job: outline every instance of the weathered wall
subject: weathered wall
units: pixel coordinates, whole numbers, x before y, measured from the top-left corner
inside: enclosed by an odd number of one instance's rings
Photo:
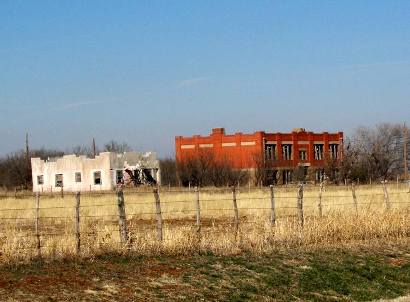
[[[41,192],[60,191],[61,187],[56,187],[56,174],[63,174],[63,187],[64,191],[85,191],[112,190],[116,185],[116,171],[131,167],[138,169],[150,169],[154,178],[160,184],[160,175],[159,164],[155,153],[150,152],[143,154],[135,152],[126,152],[122,154],[118,154],[113,152],[102,152],[93,159],[84,156],[68,155],[64,155],[63,157],[46,161],[36,158],[31,158],[33,183],[33,192]],[[94,184],[94,172],[101,171],[101,184]],[[44,184],[38,184],[37,175],[43,175]],[[76,182],[75,177],[76,172],[81,173],[81,182]]]
[[[64,191],[75,191],[98,190],[111,190],[114,185],[112,174],[110,167],[110,152],[105,152],[98,155],[95,159],[87,158],[84,156],[66,155],[53,161],[44,161],[39,158],[32,158],[33,191],[40,192],[58,191],[62,188],[56,187],[55,178],[55,174],[63,174],[63,183]],[[94,185],[94,172],[101,171],[102,184],[98,185]],[[44,184],[40,186],[37,182],[37,175],[43,175],[44,179]],[[75,172],[81,172],[81,182],[75,182]]]

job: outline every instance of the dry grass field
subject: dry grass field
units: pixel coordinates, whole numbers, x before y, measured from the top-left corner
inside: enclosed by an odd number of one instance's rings
[[[342,186],[333,186],[325,187],[322,197],[323,216],[319,218],[319,186],[306,186],[304,190],[303,207],[305,220],[303,228],[299,225],[297,203],[297,186],[275,187],[274,192],[276,219],[275,227],[270,224],[271,204],[269,188],[238,188],[236,193],[240,220],[238,233],[234,227],[232,193],[230,188],[221,189],[205,188],[199,192],[202,228],[199,233],[195,225],[196,205],[196,192],[186,190],[160,191],[162,217],[164,221],[164,240],[160,243],[156,237],[155,205],[153,193],[141,190],[124,191],[128,230],[132,241],[126,248],[120,241],[118,222],[117,198],[115,192],[87,193],[81,194],[80,215],[81,256],[92,257],[106,253],[132,250],[135,254],[148,255],[163,253],[174,255],[189,254],[193,252],[209,252],[219,255],[230,255],[242,252],[267,253],[279,247],[313,247],[372,241],[384,242],[410,237],[410,197],[408,184],[392,184],[387,187],[391,209],[387,209],[382,185],[356,187],[357,211],[353,201],[351,188]],[[26,261],[38,257],[37,240],[35,233],[35,198],[29,194],[14,194],[0,198],[0,262]],[[42,257],[49,259],[76,256],[76,239],[74,230],[75,196],[67,193],[63,199],[58,193],[53,196],[41,194],[39,216],[40,252]]]

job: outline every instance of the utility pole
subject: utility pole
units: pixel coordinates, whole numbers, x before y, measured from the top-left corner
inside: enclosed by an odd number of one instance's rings
[[[408,178],[408,172],[407,159],[408,153],[407,149],[408,137],[408,129],[407,131],[406,123],[404,123],[403,132],[403,150],[404,168],[404,179],[407,180]]]
[[[25,145],[26,165],[27,176],[26,177],[26,188],[28,188],[30,184],[31,180],[31,172],[30,165],[31,167],[30,159],[29,150],[28,133],[26,133]]]
[[[26,138],[25,142],[26,150],[26,159],[28,163],[29,160],[29,148],[28,137],[28,133],[26,133]]]
[[[97,157],[96,156],[96,148],[95,139],[93,138],[92,142],[92,146],[93,158]]]

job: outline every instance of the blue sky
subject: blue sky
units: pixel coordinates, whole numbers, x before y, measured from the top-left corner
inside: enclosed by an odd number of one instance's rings
[[[410,122],[410,1],[145,1],[14,1],[1,0],[0,8],[0,155],[23,147],[25,132],[29,132],[32,146],[66,149],[77,144],[89,144],[93,136],[101,144],[111,139],[125,142],[139,150],[155,150],[162,156],[172,156],[174,152],[174,135],[208,134],[212,127],[225,127],[228,132],[265,130],[270,131],[288,131],[297,126],[316,131],[344,131],[348,135],[355,127],[383,122]]]

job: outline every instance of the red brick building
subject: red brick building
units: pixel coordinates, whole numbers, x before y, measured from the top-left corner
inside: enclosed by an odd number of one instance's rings
[[[328,160],[340,161],[343,155],[343,132],[331,133],[326,132],[320,133],[308,132],[301,128],[294,129],[291,133],[267,133],[262,131],[258,131],[251,134],[238,133],[232,134],[225,134],[224,128],[214,128],[209,136],[205,136],[195,135],[191,137],[175,136],[176,160],[180,162],[199,155],[205,152],[211,152],[216,159],[227,161],[236,169],[245,169],[254,170],[262,167],[270,171],[273,182],[286,183],[292,181],[292,177],[294,170],[298,167],[304,167],[305,174],[320,179],[323,175],[323,168]]]

